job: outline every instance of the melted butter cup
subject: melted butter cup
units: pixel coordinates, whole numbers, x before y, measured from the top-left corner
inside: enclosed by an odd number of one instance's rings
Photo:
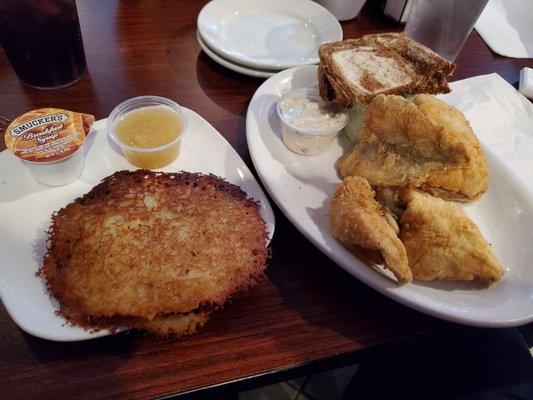
[[[88,114],[84,114],[56,108],[43,108],[26,113],[18,117],[10,124],[5,133],[5,140],[7,148],[16,156],[20,158],[29,168],[36,180],[45,185],[56,186],[64,185],[76,179],[82,172],[84,159],[82,148],[91,126],[94,122],[94,117]]]

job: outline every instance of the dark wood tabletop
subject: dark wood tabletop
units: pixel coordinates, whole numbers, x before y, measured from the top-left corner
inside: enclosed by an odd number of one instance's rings
[[[351,362],[377,349],[421,336],[459,327],[403,307],[367,287],[343,271],[306,240],[288,221],[272,202],[276,215],[276,233],[271,245],[272,254],[266,278],[253,290],[235,299],[213,317],[197,335],[181,339],[153,337],[136,333],[126,333],[78,343],[56,343],[32,337],[19,329],[0,306],[0,385],[2,398],[143,398],[179,394],[224,384],[250,386],[301,373]],[[4,54],[0,52],[0,115],[11,119],[29,110],[42,107],[56,107],[93,114],[98,119],[105,118],[118,103],[135,96],[150,94],[168,97],[200,114],[227,138],[253,171],[245,136],[245,113],[252,95],[263,81],[234,73],[211,61],[200,49],[196,41],[196,18],[204,1],[102,1],[77,1],[89,71],[78,83],[63,89],[49,92],[31,89],[19,83]],[[533,60],[510,59],[493,54],[476,32],[472,32],[458,60],[454,80],[495,71],[512,84],[517,83],[519,70],[525,66],[533,67]],[[345,38],[353,38],[365,33],[402,30],[400,25],[384,17],[373,1],[368,3],[357,18],[342,24]]]

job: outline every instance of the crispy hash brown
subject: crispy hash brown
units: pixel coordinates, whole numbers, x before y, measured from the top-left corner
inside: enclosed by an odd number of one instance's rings
[[[138,328],[162,334],[172,333],[185,334],[192,333],[206,321],[210,312],[223,304],[229,297],[240,289],[251,285],[262,275],[268,256],[266,226],[259,214],[259,205],[238,187],[215,176],[184,172],[172,174],[138,170],[133,172],[120,171],[106,178],[88,193],[54,214],[49,232],[49,245],[40,274],[46,281],[49,292],[60,302],[60,312],[72,323],[93,328],[125,326]]]

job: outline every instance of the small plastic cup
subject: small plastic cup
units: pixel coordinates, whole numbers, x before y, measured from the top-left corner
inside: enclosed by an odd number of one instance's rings
[[[36,180],[40,183],[51,186],[59,186],[67,184],[77,179],[83,170],[84,162],[84,153],[83,146],[94,122],[94,116],[62,109],[52,108],[41,108],[24,113],[13,120],[5,131],[4,137],[7,148],[26,165]]]
[[[121,103],[112,111],[107,120],[107,133],[114,143],[118,145],[126,159],[134,165],[140,168],[152,169],[164,167],[176,159],[180,150],[180,142],[188,127],[188,121],[187,116],[181,107],[175,102],[167,98],[156,96],[141,96],[132,98]],[[151,107],[164,107],[175,113],[182,123],[182,129],[175,139],[168,143],[160,146],[152,147],[136,147],[123,143],[116,135],[115,129],[118,122],[122,120],[128,113],[141,109]]]
[[[307,88],[291,90],[283,94],[276,104],[276,110],[281,121],[282,139],[285,145],[291,150],[296,153],[304,155],[318,155],[327,151],[338,134],[346,125],[349,119],[348,115],[337,106],[326,102],[320,97],[316,90]],[[324,121],[323,125],[316,126],[307,126],[295,124],[283,110],[283,105],[286,100],[295,96],[304,98],[313,103],[317,103],[322,110],[327,112],[323,115]],[[330,119],[327,110],[340,116],[338,119]],[[320,120],[319,113],[314,121]]]
[[[32,161],[22,160],[24,164],[28,166],[33,176],[39,183],[50,186],[61,186],[72,182],[80,176],[83,170],[84,164],[84,151],[82,145],[76,152],[65,158],[55,161],[46,162],[38,161],[40,162]]]

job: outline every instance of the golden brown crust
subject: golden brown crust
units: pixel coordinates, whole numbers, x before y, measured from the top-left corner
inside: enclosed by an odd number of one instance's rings
[[[116,332],[125,328],[131,329],[135,329],[151,333],[160,336],[168,336],[172,335],[177,337],[190,335],[196,333],[207,321],[211,311],[193,311],[195,312],[171,314],[158,314],[151,320],[139,317],[125,317],[121,316],[92,318],[86,315],[74,314],[68,320],[70,324],[81,326],[93,332],[106,329]]]
[[[140,319],[133,323],[133,328],[143,330],[161,336],[167,336],[171,335],[176,336],[184,336],[194,334],[208,321],[209,313],[205,312],[195,313],[191,312],[186,314],[177,314],[157,316],[150,321],[145,319]]]
[[[333,237],[347,245],[357,245],[364,249],[378,252],[383,257],[386,267],[393,272],[399,283],[411,282],[412,278],[405,249],[397,235],[398,228],[394,219],[375,199],[375,193],[369,184],[363,177],[353,176],[344,179],[342,183],[338,186],[331,202],[330,211],[330,230]]]
[[[359,38],[327,43],[320,46],[318,51],[320,62],[318,77],[320,92],[323,99],[330,101],[334,99],[345,107],[350,108],[357,103],[365,103],[370,101],[378,94],[405,94],[428,93],[433,94],[450,92],[450,88],[445,79],[455,70],[455,65],[441,57],[426,47],[414,41],[405,34],[391,33],[365,35]],[[362,91],[347,81],[343,73],[333,60],[333,54],[346,49],[359,49],[377,54],[381,57],[394,59],[398,69],[411,79],[409,83],[382,90],[376,80],[371,77],[372,84],[367,87],[370,93]]]
[[[468,122],[461,112],[430,95],[421,94],[415,96],[412,102],[395,95],[377,95],[364,110],[363,125],[359,133],[359,140],[352,151],[343,157],[338,164],[341,177],[357,175],[364,177],[374,186],[403,188],[407,185],[425,188],[433,194],[449,199],[460,199],[465,202],[477,199],[487,190],[488,180],[488,171],[481,147]]]
[[[50,293],[60,301],[60,313],[75,323],[103,318],[130,317],[139,321],[129,326],[153,327],[159,320],[156,330],[163,330],[172,325],[185,326],[182,319],[171,322],[160,318],[165,315],[186,314],[206,306],[219,307],[240,288],[253,284],[262,275],[268,256],[266,226],[259,214],[259,205],[238,187],[215,176],[182,172],[173,174],[138,170],[133,172],[121,171],[106,178],[88,193],[54,214],[49,232],[49,247],[40,273],[45,279]]]
[[[418,191],[403,191],[402,196],[408,205],[401,218],[401,230],[400,237],[405,246],[409,260],[409,265],[416,280],[428,281],[438,279],[461,280],[467,280],[479,279],[490,284],[500,279],[503,274],[503,270],[496,256],[476,225],[463,211],[450,203]]]

